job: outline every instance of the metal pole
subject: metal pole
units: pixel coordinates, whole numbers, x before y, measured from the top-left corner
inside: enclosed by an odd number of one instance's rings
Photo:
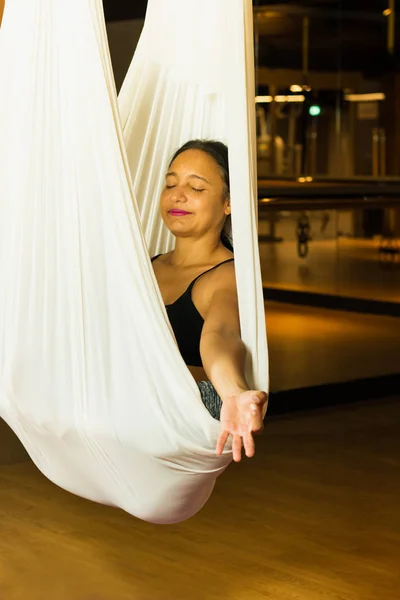
[[[303,33],[302,37],[303,59],[303,75],[307,78],[309,71],[309,36],[310,22],[308,16],[303,16]]]
[[[353,176],[355,175],[356,159],[356,146],[355,142],[356,134],[356,116],[357,104],[354,102],[349,102],[349,117],[350,125],[349,129],[350,137],[350,171],[349,175]]]
[[[389,4],[388,9],[389,10],[387,19],[388,23],[388,51],[390,54],[394,54],[395,44],[395,0],[389,0]]]
[[[258,16],[254,11],[253,15],[254,37],[254,44],[255,46],[254,51],[255,57],[254,55],[255,67],[255,93],[257,97],[259,88],[259,52],[260,48],[259,31],[259,21]]]
[[[277,124],[276,104],[275,100],[276,92],[276,85],[269,85],[269,92],[273,99],[269,106],[269,122],[270,144],[269,152],[270,162],[270,172],[272,176],[276,174],[276,146]]]
[[[379,128],[373,128],[372,133],[372,177],[378,177],[379,173]]]
[[[301,144],[296,144],[295,147],[295,154],[294,175],[297,179],[302,173],[302,158],[303,148]]]
[[[381,128],[379,133],[380,133],[379,139],[380,145],[379,144],[380,154],[380,175],[382,176],[386,176],[386,133],[385,129]]]
[[[311,140],[310,141],[310,175],[314,176],[316,173],[316,167],[317,145],[317,121],[315,117],[313,117],[310,136]]]
[[[293,105],[289,107],[288,136],[288,170],[290,175],[293,176],[295,168],[295,157],[296,121],[296,115],[295,108]]]

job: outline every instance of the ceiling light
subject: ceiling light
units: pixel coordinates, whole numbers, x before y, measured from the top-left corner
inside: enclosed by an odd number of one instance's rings
[[[367,93],[365,94],[348,94],[344,96],[345,100],[351,102],[360,102],[377,101],[381,101],[385,100],[386,97],[384,93]]]

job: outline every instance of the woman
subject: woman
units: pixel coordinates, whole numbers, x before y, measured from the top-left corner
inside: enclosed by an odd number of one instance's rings
[[[243,445],[248,458],[254,455],[254,443],[252,432],[261,431],[263,410],[267,401],[267,393],[249,389],[244,372],[246,350],[240,336],[239,314],[233,254],[227,233],[230,228],[230,212],[228,150],[222,142],[194,140],[187,143],[176,152],[170,164],[161,198],[161,213],[166,226],[176,238],[174,251],[153,258],[153,268],[181,354],[200,389],[203,402],[213,416],[221,420],[221,433],[217,446],[217,453],[221,454],[230,434],[233,438],[233,459],[240,462]]]

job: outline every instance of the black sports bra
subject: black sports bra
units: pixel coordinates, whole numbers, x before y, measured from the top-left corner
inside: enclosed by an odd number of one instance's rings
[[[185,292],[172,304],[166,305],[166,308],[170,323],[175,335],[178,346],[183,359],[188,366],[199,367],[203,367],[200,351],[200,341],[204,320],[195,306],[192,299],[192,291],[197,280],[207,273],[224,264],[234,261],[233,257],[218,264],[196,277],[190,284]],[[161,255],[158,255],[152,258],[153,262]]]

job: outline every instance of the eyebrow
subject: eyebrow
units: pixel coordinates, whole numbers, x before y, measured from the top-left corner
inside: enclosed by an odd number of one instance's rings
[[[207,179],[202,177],[195,174],[191,174],[190,176],[189,174],[189,178],[194,178],[199,179],[211,185],[211,184]],[[166,177],[171,176],[177,176],[177,173],[175,172],[168,172],[166,175]]]

